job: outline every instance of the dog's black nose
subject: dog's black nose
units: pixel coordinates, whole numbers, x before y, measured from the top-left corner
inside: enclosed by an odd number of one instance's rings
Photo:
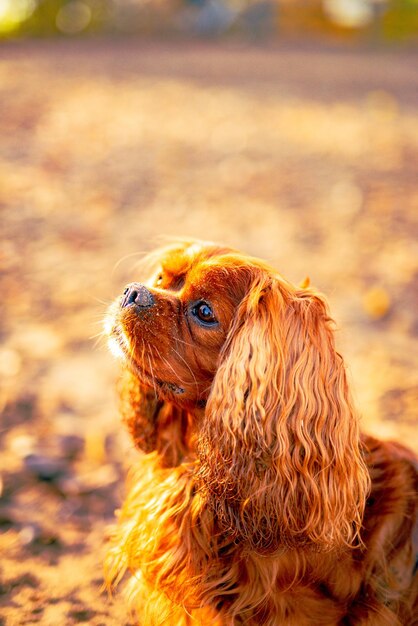
[[[132,283],[126,287],[122,299],[121,303],[121,307],[124,308],[132,304],[134,304],[141,308],[148,308],[154,305],[154,300],[153,296],[149,290],[143,285],[139,283]]]

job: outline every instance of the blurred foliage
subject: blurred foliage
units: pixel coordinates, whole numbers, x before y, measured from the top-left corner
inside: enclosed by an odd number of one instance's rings
[[[402,38],[408,37],[411,35],[417,35],[418,31],[418,4],[417,0],[392,0],[382,22],[382,34],[390,39],[395,37]]]
[[[418,35],[418,0],[0,0],[0,37],[32,36],[41,37],[56,35],[73,36],[97,33],[128,34],[215,36],[227,34],[242,34],[260,38],[277,35],[315,35],[351,38],[359,35],[375,39],[394,40],[408,40]]]

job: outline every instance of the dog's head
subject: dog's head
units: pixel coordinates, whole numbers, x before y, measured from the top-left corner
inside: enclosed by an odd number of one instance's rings
[[[158,432],[178,424],[175,438],[182,451],[173,457],[178,461],[187,453],[196,460],[196,479],[223,528],[246,540],[253,548],[270,549],[276,545],[315,545],[321,548],[353,543],[359,532],[369,479],[360,451],[358,425],[350,400],[343,361],[335,349],[331,321],[324,298],[314,290],[292,286],[263,262],[215,245],[190,242],[164,249],[157,254],[159,267],[148,283],[131,283],[111,307],[106,324],[112,350],[122,357],[138,386],[152,391],[156,399],[153,406],[149,391],[142,392],[142,404],[147,407],[146,431],[136,441],[148,451],[158,444]],[[131,406],[132,418],[145,430],[140,417]]]
[[[144,283],[131,283],[111,307],[107,318],[106,325],[111,351],[122,358],[143,384],[155,390],[159,398],[172,402],[193,412],[206,404],[217,369],[220,354],[239,304],[250,288],[256,269],[249,261],[227,249],[218,246],[190,243],[161,249],[158,253],[158,265],[151,278]]]

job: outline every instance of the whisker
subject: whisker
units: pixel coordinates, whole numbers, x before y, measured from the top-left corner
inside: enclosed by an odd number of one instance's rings
[[[175,348],[173,347],[172,349],[183,362],[185,364],[193,378],[195,386],[197,387],[198,385],[198,383],[195,376],[193,371],[190,366],[187,362]]]
[[[93,345],[93,349],[96,350],[98,346],[102,343],[101,340],[105,338],[105,333],[100,333],[95,336],[89,338],[89,340],[91,340],[96,339]]]
[[[178,380],[180,382],[185,385],[187,384],[178,374],[173,367],[169,361],[158,352],[158,355],[161,360],[165,362],[170,369],[171,369]]]
[[[116,271],[121,264],[128,259],[137,256],[144,256],[146,253],[142,251],[138,251],[125,255],[118,260],[114,265],[111,272],[111,277],[113,278]]]
[[[97,319],[92,320],[91,319],[90,324],[95,326],[99,324],[103,325],[104,318],[106,317],[106,316],[102,314],[96,316]]]
[[[135,363],[135,361],[134,357],[137,347],[137,337],[135,333],[133,333],[133,336],[129,336],[127,341],[128,345],[128,355],[133,362]]]
[[[212,385],[212,381],[208,386],[203,389],[203,393],[208,392],[210,392]]]
[[[105,306],[107,307],[110,306],[113,300],[107,300],[109,301],[101,300],[101,299],[94,296],[90,296],[90,300]]]
[[[147,354],[147,357],[150,368],[151,377],[153,385],[154,391],[156,388],[156,386],[154,372],[151,360],[149,354]]]
[[[149,354],[147,354],[149,365],[150,365],[151,375],[153,383],[153,388],[156,401],[158,398],[157,390],[157,386],[155,380],[154,372]],[[150,345],[148,345],[149,352],[152,354],[152,349]],[[145,351],[145,343],[143,339],[144,349]]]
[[[188,347],[194,347],[194,344],[192,343],[187,342],[179,338],[176,338],[175,340],[176,344],[178,342],[183,344]]]

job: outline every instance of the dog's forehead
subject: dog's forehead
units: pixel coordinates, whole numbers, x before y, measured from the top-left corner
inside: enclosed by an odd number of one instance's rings
[[[161,266],[167,273],[175,275],[183,274],[189,269],[190,265],[190,259],[185,256],[184,253],[177,252],[168,254],[161,259]]]
[[[249,268],[247,267],[229,264],[223,256],[217,257],[215,256],[209,259],[201,261],[191,266],[187,274],[186,283],[186,288],[193,292],[199,291],[202,296],[214,297],[219,296],[219,297],[230,296],[235,299],[242,297],[248,288],[249,280]]]
[[[166,272],[176,275],[184,274],[190,270],[193,266],[197,264],[203,259],[207,258],[209,251],[205,252],[205,247],[197,243],[195,243],[185,247],[180,247],[177,249],[168,251],[161,259],[161,265]]]
[[[259,273],[260,268],[254,264],[252,259],[236,253],[232,249],[211,245],[204,245],[196,243],[171,252],[161,259],[162,268],[169,276],[183,279],[182,296],[187,299],[191,297],[201,297],[212,298],[230,296],[233,301],[241,299],[251,283],[255,273]]]
[[[201,262],[193,265],[188,272],[187,281],[188,285],[201,286],[214,286],[219,287],[227,280],[228,276],[223,267],[219,264],[215,265],[212,263]]]

